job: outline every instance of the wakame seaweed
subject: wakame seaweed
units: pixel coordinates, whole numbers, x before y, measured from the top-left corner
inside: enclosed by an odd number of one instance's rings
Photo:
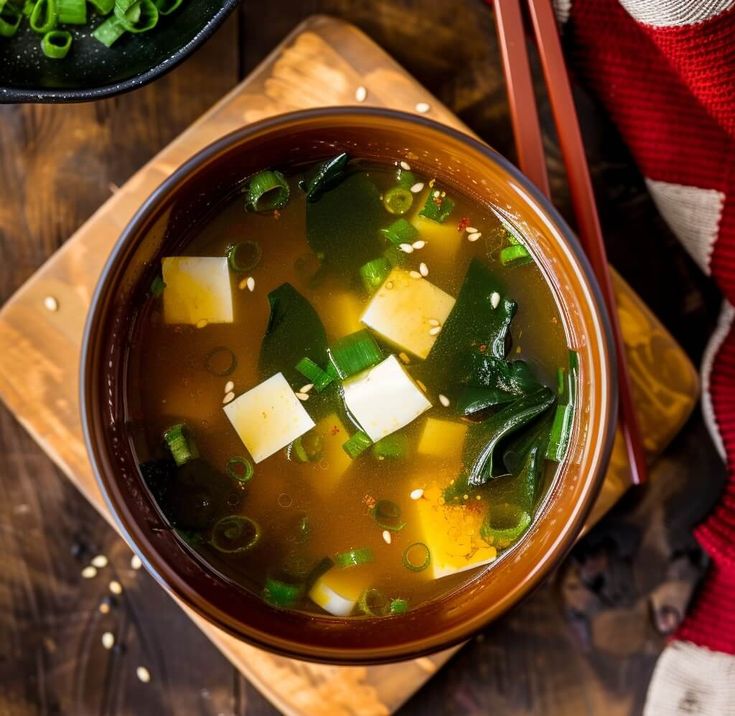
[[[346,175],[345,171],[349,160],[349,155],[346,153],[342,153],[319,164],[307,174],[305,178],[299,181],[299,186],[305,193],[308,202],[315,202],[319,200],[324,192],[333,188],[344,179]]]

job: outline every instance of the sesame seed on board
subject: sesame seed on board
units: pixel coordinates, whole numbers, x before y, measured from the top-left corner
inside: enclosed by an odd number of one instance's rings
[[[418,102],[415,106],[415,110],[419,113],[424,114],[429,112],[431,108],[430,104],[426,102]]]
[[[151,679],[151,675],[149,671],[146,667],[142,666],[138,666],[136,670],[136,675],[139,680],[144,683],[148,683]]]
[[[52,296],[46,296],[44,299],[43,304],[46,309],[51,312],[55,312],[58,310],[59,306],[58,300]]]
[[[99,554],[95,556],[91,561],[91,565],[99,569],[106,567],[108,564],[108,558],[104,555]]]
[[[115,642],[115,638],[113,634],[109,631],[103,633],[101,639],[102,644],[104,648],[108,650],[112,648]]]
[[[367,97],[367,88],[361,85],[356,88],[355,93],[355,97],[356,101],[361,103],[365,101]]]

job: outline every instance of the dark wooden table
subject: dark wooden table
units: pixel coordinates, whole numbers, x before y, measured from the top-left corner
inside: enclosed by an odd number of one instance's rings
[[[6,411],[0,410],[0,716],[47,714],[131,716],[270,714],[276,710],[242,678],[147,575],[130,567],[130,552]],[[478,0],[447,3],[436,0],[272,0],[245,4],[198,54],[156,84],[114,99],[82,106],[0,106],[0,300],[5,300],[133,172],[252,69],[299,20],[320,11],[353,21],[383,46],[481,136],[510,157],[514,156],[491,12]],[[723,469],[697,413],[655,466],[650,485],[631,492],[577,547],[552,580],[526,602],[463,649],[403,710],[403,714],[610,715],[640,713],[652,668],[707,563],[689,532],[713,503],[723,482]],[[678,245],[656,212],[621,140],[581,87],[578,102],[612,261],[698,363],[717,311],[718,295]],[[111,597],[106,580],[84,580],[80,571],[96,553],[109,557],[108,574],[124,586],[123,594]],[[563,210],[567,205],[563,173],[551,134],[548,138],[555,198]],[[100,637],[107,630],[115,635],[116,644],[109,652],[100,648]],[[135,667],[144,662],[151,671],[149,684],[136,679]]]

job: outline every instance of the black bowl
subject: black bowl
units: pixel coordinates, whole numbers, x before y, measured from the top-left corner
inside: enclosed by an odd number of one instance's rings
[[[0,38],[0,103],[27,102],[42,102],[53,103],[95,100],[138,88],[173,68],[213,34],[237,4],[239,0],[188,0],[172,15],[161,18],[157,26],[148,33],[136,36],[128,34],[108,49],[90,36],[89,25],[73,31],[74,43],[71,51],[65,60],[52,60],[45,57],[40,49],[40,37],[32,32],[24,20],[22,29],[12,39]],[[100,21],[93,19],[95,25]]]

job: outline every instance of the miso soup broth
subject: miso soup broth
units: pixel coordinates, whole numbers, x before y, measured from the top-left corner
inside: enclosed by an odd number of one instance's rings
[[[249,178],[181,241],[178,255],[164,258],[137,320],[130,354],[127,390],[131,434],[144,479],[176,532],[212,567],[276,607],[342,617],[386,616],[403,613],[453,590],[477,576],[517,542],[528,529],[566,451],[575,406],[576,355],[569,351],[553,295],[516,231],[499,212],[401,163],[372,164],[342,155],[317,166],[272,168]]]

